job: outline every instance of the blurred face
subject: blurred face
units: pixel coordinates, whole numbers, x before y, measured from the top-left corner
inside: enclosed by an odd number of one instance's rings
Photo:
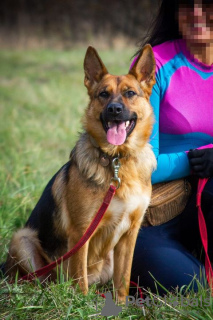
[[[213,0],[180,0],[179,11],[178,15],[179,31],[181,32],[182,36],[188,43],[201,44],[208,44],[213,43]]]

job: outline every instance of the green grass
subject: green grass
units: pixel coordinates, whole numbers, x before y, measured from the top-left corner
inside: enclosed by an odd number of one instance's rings
[[[0,147],[1,151],[0,168],[0,261],[5,261],[8,245],[13,232],[24,224],[46,184],[55,172],[68,160],[70,151],[74,145],[81,127],[80,120],[88,101],[86,90],[83,84],[83,61],[86,48],[69,51],[52,51],[48,50],[26,51],[0,51]],[[105,319],[99,315],[104,304],[104,300],[95,293],[97,289],[94,285],[86,297],[81,294],[78,289],[73,289],[70,281],[65,283],[60,275],[57,283],[44,286],[38,283],[9,284],[5,279],[0,280],[0,319],[11,320],[19,319],[23,320],[30,319]],[[172,299],[181,300],[181,293],[167,293],[168,302],[164,305],[157,297],[151,296],[153,305],[140,308],[133,306],[124,308],[117,319],[192,319],[196,320],[213,319],[213,303],[211,298],[208,306],[193,306],[172,305]],[[123,50],[107,50],[99,53],[111,73],[116,74],[122,74],[127,72],[134,49]],[[209,298],[209,291],[200,286],[199,293],[188,292],[186,296],[192,299]],[[108,317],[109,320],[116,317]],[[105,287],[103,291],[109,289]]]

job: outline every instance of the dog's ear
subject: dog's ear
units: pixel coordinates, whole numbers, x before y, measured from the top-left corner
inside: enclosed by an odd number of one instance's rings
[[[84,65],[85,77],[84,83],[87,88],[90,89],[97,83],[101,80],[104,75],[108,73],[108,72],[105,66],[102,61],[97,52],[93,47],[89,46],[86,53],[84,61]]]
[[[133,75],[136,79],[140,82],[143,89],[148,90],[151,95],[151,90],[153,86],[155,83],[155,71],[156,65],[154,56],[153,51],[151,45],[147,44],[148,45],[145,45],[140,54],[137,58],[132,68],[130,69],[129,74]]]

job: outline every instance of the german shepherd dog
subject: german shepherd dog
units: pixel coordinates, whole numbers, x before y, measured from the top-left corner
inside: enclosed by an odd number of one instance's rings
[[[95,49],[90,46],[87,50],[84,62],[85,78],[84,82],[87,89],[90,100],[83,119],[83,126],[84,130],[71,153],[70,159],[54,176],[47,185],[40,199],[31,214],[24,228],[16,232],[12,238],[6,263],[6,273],[13,278],[18,270],[19,277],[44,266],[66,253],[79,241],[98,210],[110,185],[113,175],[112,162],[115,158],[119,158],[120,166],[119,176],[121,183],[108,209],[93,235],[79,251],[63,264],[64,272],[78,283],[83,293],[87,294],[89,285],[95,282],[103,284],[112,278],[117,292],[118,300],[123,302],[128,294],[133,253],[138,232],[143,218],[150,201],[151,191],[151,174],[156,165],[155,157],[148,142],[151,134],[153,123],[153,113],[149,99],[155,80],[155,61],[151,47],[146,45],[128,74],[123,76],[110,75]],[[50,275],[54,277],[54,271]]]

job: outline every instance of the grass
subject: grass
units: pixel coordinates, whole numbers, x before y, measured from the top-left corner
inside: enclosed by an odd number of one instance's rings
[[[26,51],[0,51],[0,146],[1,150],[0,167],[0,261],[5,261],[8,245],[13,232],[24,224],[46,184],[52,176],[68,159],[69,153],[78,137],[78,133],[81,129],[80,119],[88,101],[87,95],[83,83],[83,62],[85,49],[78,49],[70,51],[52,51],[48,50]],[[99,315],[105,302],[96,292],[97,288],[93,286],[86,297],[82,295],[78,289],[73,289],[71,281],[65,282],[59,273],[57,284],[51,283],[45,286],[38,283],[9,284],[6,279],[0,280],[0,319],[6,320],[25,319],[105,319]],[[159,297],[150,295],[150,306],[138,307],[134,305],[123,307],[122,311],[116,319],[192,319],[196,320],[213,319],[213,303],[208,291],[200,285],[198,294],[186,290],[185,297],[194,302],[194,305],[181,305],[182,293],[168,293],[163,303]],[[125,50],[108,50],[99,52],[109,70],[114,74],[121,74],[127,72],[134,49],[129,48]],[[209,299],[207,303],[199,304],[197,300]],[[105,286],[102,291],[109,290]],[[107,319],[114,319],[113,315]],[[175,298],[178,303],[174,303]]]

